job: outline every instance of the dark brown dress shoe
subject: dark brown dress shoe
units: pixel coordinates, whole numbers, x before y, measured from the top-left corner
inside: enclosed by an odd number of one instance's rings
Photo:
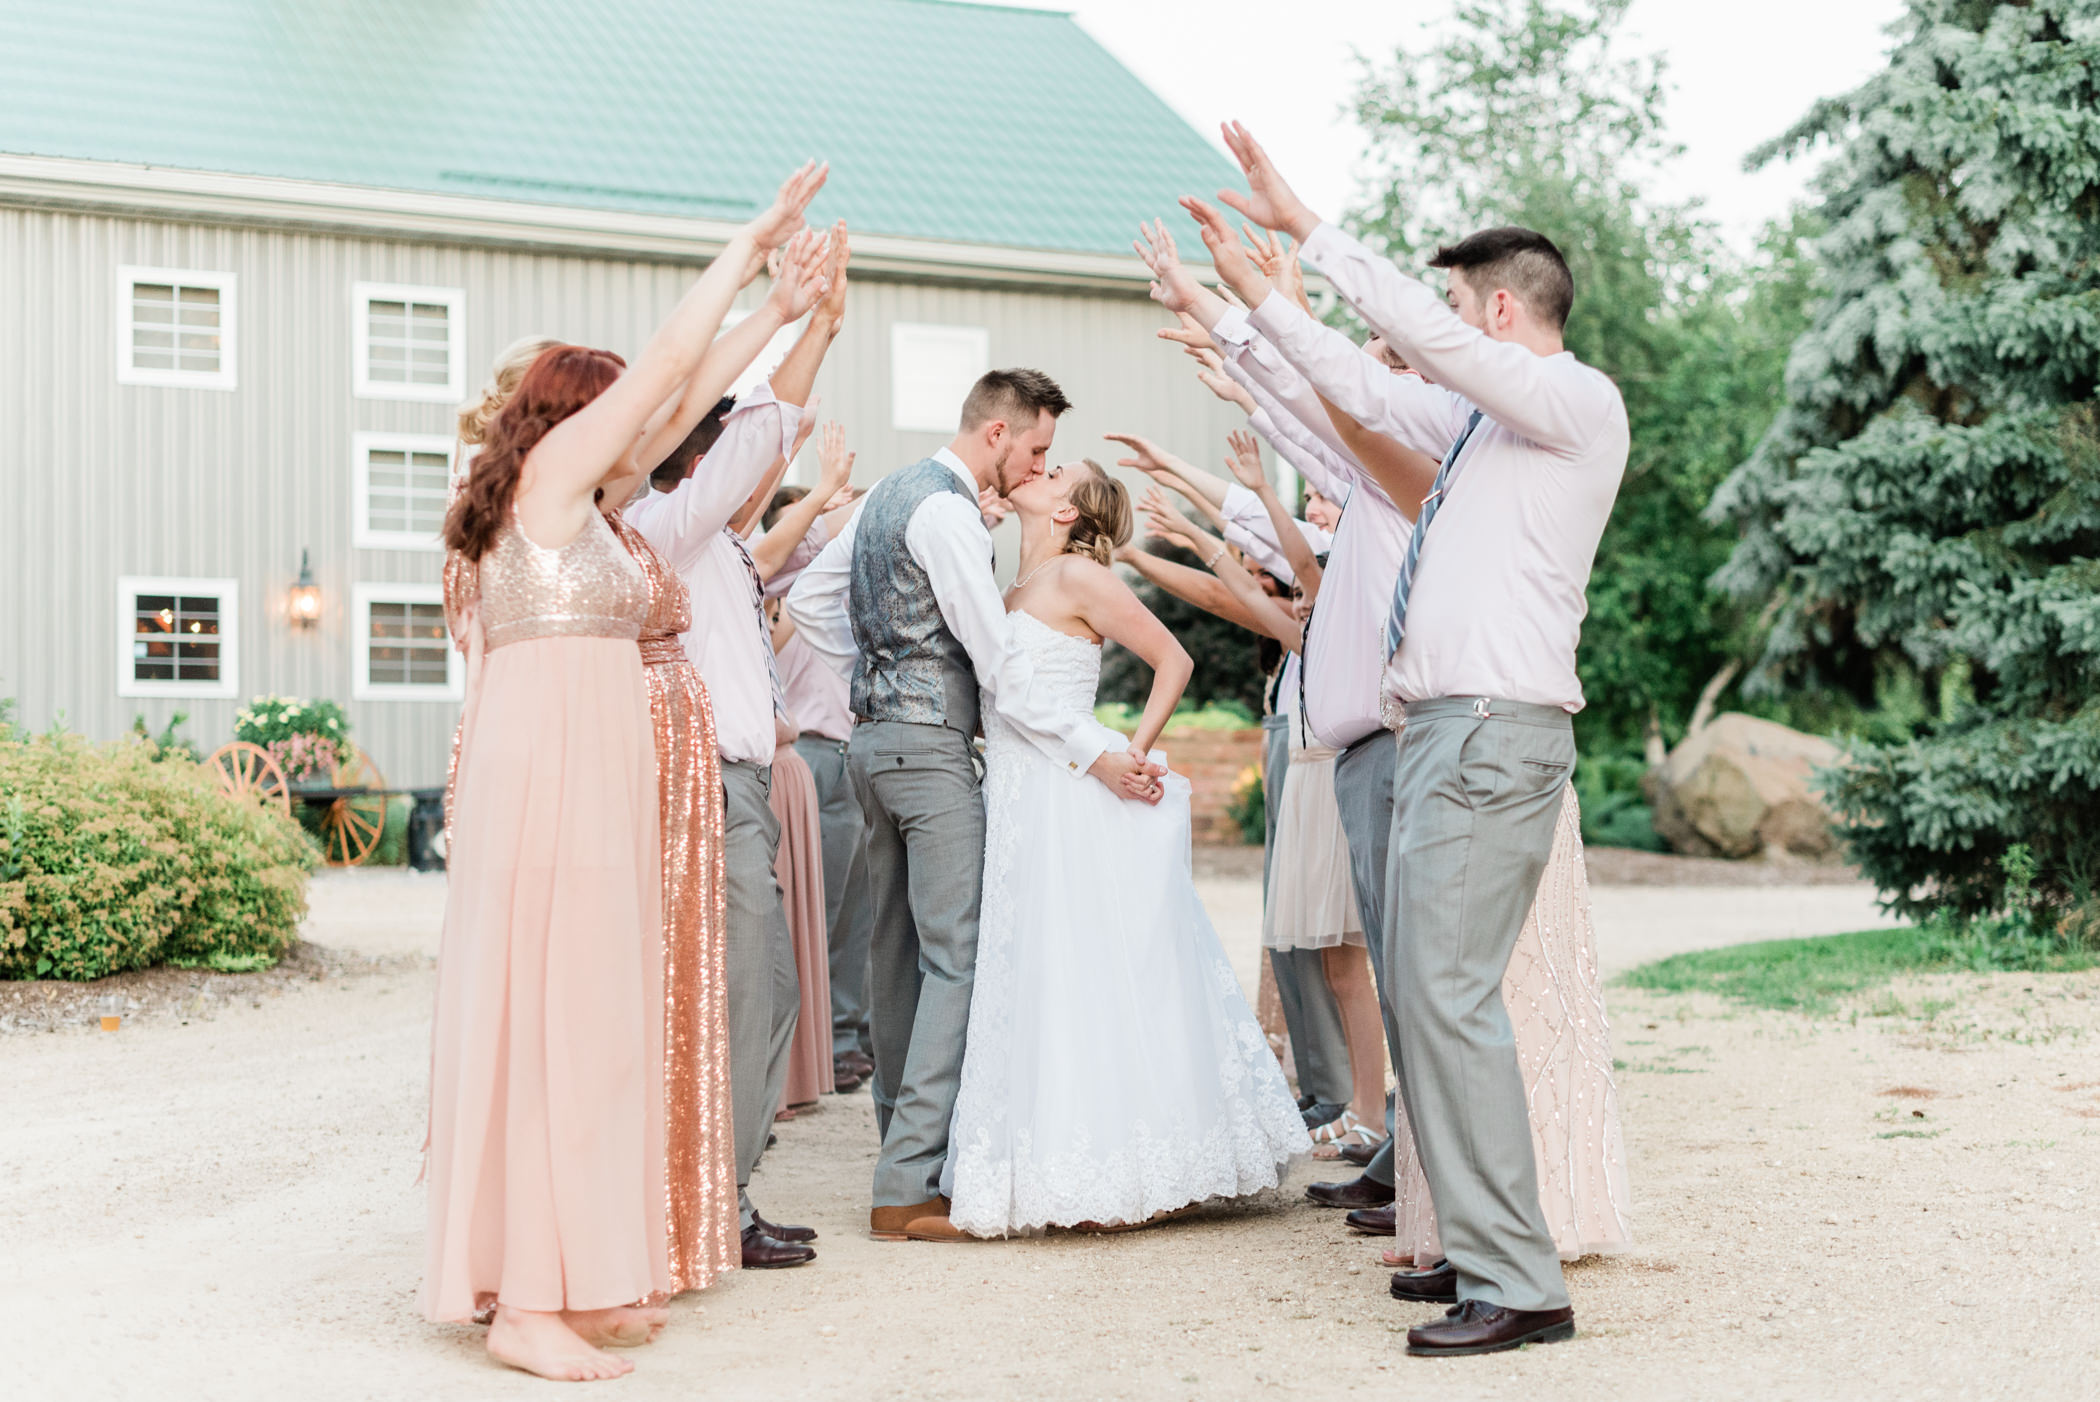
[[[743,1269],[772,1269],[799,1266],[814,1260],[817,1254],[811,1246],[784,1242],[767,1234],[755,1223],[743,1230],[741,1238],[741,1264]]]
[[[1396,1194],[1392,1185],[1381,1185],[1366,1177],[1360,1177],[1344,1182],[1316,1182],[1308,1185],[1306,1192],[1308,1198],[1323,1206],[1348,1209],[1381,1207],[1392,1203]]]
[[[849,1094],[859,1089],[863,1083],[862,1079],[846,1068],[835,1065],[833,1094]]]
[[[1390,1293],[1396,1299],[1432,1303],[1457,1303],[1457,1281],[1455,1269],[1445,1260],[1427,1269],[1396,1271],[1391,1278]]]
[[[1339,1153],[1342,1160],[1360,1168],[1367,1167],[1383,1145],[1383,1140],[1377,1142],[1345,1143],[1340,1146]]]
[[[1470,1300],[1453,1306],[1443,1319],[1408,1330],[1408,1354],[1418,1356],[1465,1356],[1508,1350],[1534,1343],[1549,1343],[1569,1339],[1575,1335],[1572,1307],[1543,1311],[1521,1311]]]
[[[1345,1218],[1345,1226],[1366,1235],[1393,1236],[1396,1231],[1396,1208],[1389,1205],[1381,1208],[1358,1209],[1350,1211]]]
[[[807,1244],[818,1240],[818,1234],[815,1229],[803,1226],[784,1226],[772,1223],[754,1211],[752,1224],[764,1234],[778,1241],[793,1244]]]
[[[857,1049],[836,1055],[834,1061],[835,1068],[849,1069],[860,1080],[865,1081],[873,1077],[874,1065],[870,1058]]]

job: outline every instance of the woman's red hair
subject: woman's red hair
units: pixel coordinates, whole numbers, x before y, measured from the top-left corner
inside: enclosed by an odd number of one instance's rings
[[[603,393],[623,372],[626,362],[615,353],[574,345],[556,345],[542,352],[523,376],[513,396],[495,415],[469,476],[448,513],[443,532],[445,546],[476,562],[493,546],[512,508],[525,457],[549,431]]]

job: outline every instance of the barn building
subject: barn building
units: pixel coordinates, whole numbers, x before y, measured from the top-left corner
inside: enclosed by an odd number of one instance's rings
[[[231,736],[235,710],[261,692],[336,699],[347,707],[356,738],[395,787],[440,783],[462,679],[439,622],[440,523],[455,415],[501,347],[530,332],[634,352],[704,264],[807,155],[833,163],[812,220],[849,219],[856,239],[850,319],[819,380],[823,416],[842,420],[866,480],[945,442],[964,387],[988,365],[1033,364],[1059,377],[1077,405],[1058,431],[1060,455],[1101,454],[1103,432],[1127,428],[1206,448],[1236,422],[1153,336],[1164,321],[1128,244],[1137,222],[1235,177],[1227,160],[1063,14],[927,0],[184,0],[23,0],[0,9],[0,384],[0,689],[28,725],[63,724],[100,738],[186,711],[189,736],[208,749]],[[306,563],[319,600],[311,621],[287,603]]]

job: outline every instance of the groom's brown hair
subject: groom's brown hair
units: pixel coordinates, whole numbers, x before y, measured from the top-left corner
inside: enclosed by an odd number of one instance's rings
[[[975,384],[962,405],[959,429],[965,432],[997,419],[1019,429],[1031,428],[1040,414],[1046,412],[1056,419],[1072,407],[1062,389],[1047,375],[1035,369],[1015,368],[987,371]]]

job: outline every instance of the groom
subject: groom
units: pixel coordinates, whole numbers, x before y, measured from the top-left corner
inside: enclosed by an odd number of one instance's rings
[[[1078,778],[1090,775],[1130,799],[1157,803],[1161,770],[1142,756],[1111,747],[1101,727],[1060,714],[1037,696],[1027,655],[1009,645],[1005,611],[992,571],[993,547],[977,503],[983,490],[1002,496],[1042,474],[1059,415],[1071,406],[1057,384],[1038,370],[988,371],[966,397],[954,440],[932,457],[891,474],[871,490],[857,515],[798,579],[787,597],[787,613],[810,645],[850,679],[854,725],[847,768],[867,818],[869,889],[874,908],[869,1002],[875,1071],[873,1093],[883,1143],[875,1172],[870,1234],[879,1240],[957,1240],[940,1187],[961,1069],[974,979],[985,825],[976,752],[980,688],[1007,721]]]

